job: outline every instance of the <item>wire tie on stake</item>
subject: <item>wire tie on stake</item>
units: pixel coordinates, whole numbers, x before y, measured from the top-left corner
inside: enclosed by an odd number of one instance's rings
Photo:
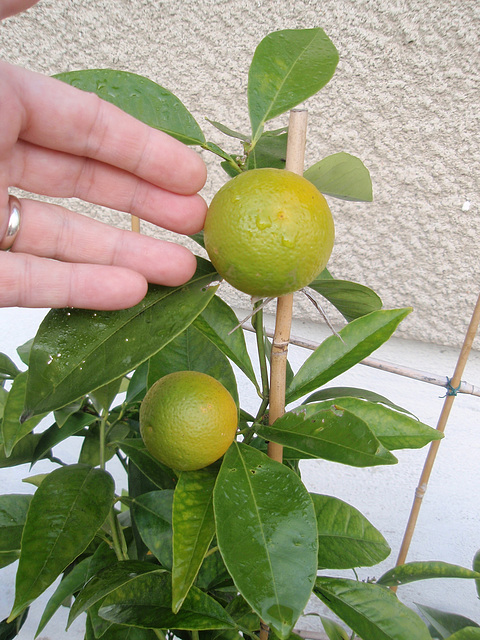
[[[441,397],[453,396],[457,396],[458,392],[460,391],[461,385],[461,381],[457,387],[453,387],[451,383],[451,379],[447,375],[446,380],[447,378],[447,384],[445,385],[447,389],[446,395]]]

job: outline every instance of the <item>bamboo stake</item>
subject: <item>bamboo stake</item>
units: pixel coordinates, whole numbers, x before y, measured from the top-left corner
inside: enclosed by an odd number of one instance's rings
[[[293,293],[277,298],[277,305],[275,329],[272,345],[270,367],[269,424],[273,424],[275,420],[283,415],[285,411],[286,372],[288,348],[292,321],[293,301]],[[303,176],[304,159],[308,113],[306,109],[295,109],[290,111],[286,159],[286,169]],[[283,458],[283,446],[269,441],[268,448],[268,454],[270,458],[282,462]],[[268,640],[269,634],[269,628],[262,620],[259,636],[260,640]]]
[[[450,385],[454,392],[447,394],[437,425],[437,430],[444,433],[448,419],[456,394],[456,388],[461,384],[461,377],[465,368],[480,321],[480,296],[479,294],[471,319]],[[410,515],[398,557],[396,567],[405,562],[408,551],[413,535],[419,512],[427,487],[440,442],[440,439],[431,443],[416,492]],[[392,587],[392,591],[396,591],[396,587]]]
[[[137,216],[131,215],[131,230],[135,232],[140,233],[140,220]]]
[[[286,366],[292,319],[293,303],[293,293],[277,298],[276,320],[271,353],[270,398],[269,415],[269,424],[273,424],[275,420],[283,415],[285,410]],[[286,170],[303,175],[308,113],[306,109],[295,109],[290,112],[286,160]],[[283,447],[277,443],[269,442],[268,447],[268,456],[282,463],[283,457]]]

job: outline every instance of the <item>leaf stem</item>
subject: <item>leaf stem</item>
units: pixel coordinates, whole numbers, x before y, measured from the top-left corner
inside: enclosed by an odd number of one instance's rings
[[[262,384],[262,403],[256,417],[257,421],[261,419],[268,405],[269,399],[269,380],[267,364],[267,360],[265,346],[265,337],[263,317],[263,308],[261,307],[262,301],[255,302],[254,308],[255,312],[252,318],[252,322],[256,335],[256,340]]]

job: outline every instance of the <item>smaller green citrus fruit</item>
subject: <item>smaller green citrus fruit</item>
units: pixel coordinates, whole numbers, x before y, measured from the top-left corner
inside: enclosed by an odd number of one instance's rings
[[[275,297],[291,293],[309,285],[326,266],[334,244],[334,225],[332,216],[326,200],[314,185],[303,177],[289,171],[271,168],[261,168],[247,171],[228,181],[214,196],[207,213],[204,230],[205,247],[212,263],[220,275],[235,288],[252,296],[263,297]]]
[[[193,371],[181,371],[169,374],[157,380],[148,391],[140,406],[140,431],[147,450],[156,458],[170,468],[180,471],[196,470],[208,466],[220,458],[226,451],[234,440],[238,423],[238,413],[236,404],[228,390],[216,379],[204,373]]]

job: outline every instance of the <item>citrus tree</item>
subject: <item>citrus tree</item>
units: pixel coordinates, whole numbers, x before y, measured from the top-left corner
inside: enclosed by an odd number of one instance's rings
[[[85,640],[219,639],[290,637],[310,598],[321,600],[337,619],[321,618],[329,638],[425,640],[432,635],[420,615],[405,606],[388,587],[423,578],[445,576],[480,578],[480,573],[442,563],[417,563],[396,567],[375,582],[358,581],[354,572],[338,578],[339,571],[375,565],[389,556],[390,548],[382,534],[352,506],[336,498],[309,492],[301,478],[301,460],[320,458],[346,465],[361,467],[396,464],[395,449],[422,447],[441,435],[383,396],[360,389],[324,386],[386,342],[411,309],[384,309],[378,295],[363,285],[334,278],[326,268],[303,287],[326,298],[346,320],[343,328],[323,341],[295,374],[287,367],[284,415],[269,421],[269,356],[272,346],[264,331],[261,301],[255,300],[256,366],[232,308],[222,300],[218,274],[211,261],[199,256],[196,274],[186,285],[173,288],[151,286],[144,300],[133,308],[112,312],[66,309],[49,311],[33,340],[18,351],[27,369],[21,372],[5,354],[0,356],[2,431],[0,466],[9,468],[49,458],[58,467],[46,475],[28,477],[36,488],[33,495],[0,495],[0,566],[18,561],[14,602],[9,618],[1,623],[0,638],[15,637],[33,601],[62,576],[38,623],[38,636],[61,605],[70,604],[69,623],[86,613]],[[213,121],[237,151],[227,151],[208,141],[197,122],[175,95],[145,78],[114,70],[89,70],[61,74],[60,79],[112,102],[152,126],[217,155],[229,179],[261,168],[284,169],[288,130],[266,128],[266,124],[318,92],[332,78],[338,59],[337,50],[321,29],[276,31],[261,41],[254,54],[248,76],[248,106],[252,130],[245,134]],[[231,441],[217,451],[216,435],[194,445],[193,456],[213,447],[215,456],[181,471],[175,456],[159,461],[156,450],[165,446],[145,435],[166,403],[142,402],[158,382],[178,372],[206,374],[220,383],[221,420],[230,414]],[[373,199],[369,173],[360,160],[341,151],[314,163],[304,174],[312,189],[334,198],[364,201]],[[234,366],[250,381],[252,392],[258,394],[258,409],[254,415],[240,408]],[[78,464],[65,464],[58,456],[58,445],[73,437],[82,441]],[[116,487],[107,465],[115,456],[125,470],[125,487]],[[268,456],[267,442],[284,446],[282,462]],[[169,434],[170,444],[181,446],[189,425],[178,435]],[[190,407],[196,386],[187,386],[184,404]],[[50,421],[48,428],[37,428],[46,416]],[[303,260],[302,244],[298,245],[297,260]],[[203,233],[193,238],[203,247]],[[144,442],[141,422],[142,410],[145,416]]]

